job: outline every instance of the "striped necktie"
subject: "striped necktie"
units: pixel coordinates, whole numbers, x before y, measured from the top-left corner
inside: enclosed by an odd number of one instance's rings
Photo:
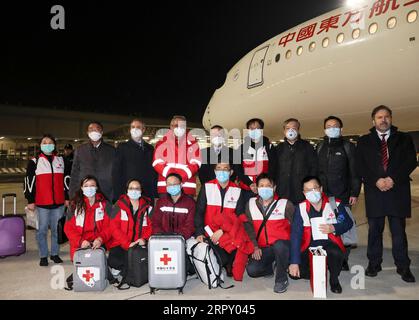
[[[386,136],[386,134],[381,134],[382,139],[381,140],[381,149],[382,161],[382,165],[384,169],[384,171],[387,171],[388,165],[388,148],[387,143],[385,138]]]

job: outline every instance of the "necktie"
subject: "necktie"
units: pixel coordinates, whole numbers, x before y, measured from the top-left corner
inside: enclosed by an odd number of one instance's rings
[[[388,148],[387,143],[385,138],[386,134],[381,134],[382,139],[381,140],[381,149],[382,161],[382,165],[384,169],[384,171],[387,171],[388,163]]]

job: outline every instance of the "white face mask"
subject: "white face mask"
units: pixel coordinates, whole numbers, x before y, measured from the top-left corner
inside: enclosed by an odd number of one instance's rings
[[[306,192],[305,195],[306,198],[310,203],[315,204],[319,203],[322,198],[322,195],[320,191],[311,190],[313,191]]]
[[[341,134],[341,129],[339,128],[329,128],[325,129],[325,134],[330,138],[339,138]]]
[[[134,140],[138,140],[142,137],[143,133],[141,129],[136,128],[132,128],[130,131],[131,136]]]
[[[291,129],[287,130],[286,134],[286,138],[291,141],[292,141],[296,140],[298,136],[298,132],[294,129]]]
[[[185,132],[186,134],[186,129],[182,127],[176,127],[174,130],[174,132],[175,136],[179,138],[183,136],[184,136]]]
[[[96,131],[92,131],[88,133],[88,137],[93,141],[95,142],[99,141],[102,137],[102,134]]]
[[[211,141],[214,146],[218,147],[224,145],[225,141],[226,140],[222,137],[218,136],[214,137],[213,137]]]

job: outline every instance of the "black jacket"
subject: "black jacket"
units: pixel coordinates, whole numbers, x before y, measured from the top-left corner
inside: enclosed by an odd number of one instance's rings
[[[157,174],[152,166],[154,147],[144,141],[141,146],[131,139],[127,142],[121,144],[117,147],[114,161],[112,174],[114,190],[114,202],[123,194],[126,193],[126,183],[131,179],[137,179],[141,182],[144,195],[145,195],[153,199],[157,197]]]
[[[417,166],[416,157],[416,151],[411,137],[408,133],[399,132],[396,127],[392,127],[390,135],[387,141],[389,156],[387,172],[385,172],[382,165],[381,142],[375,128],[371,129],[369,134],[362,136],[358,141],[356,156],[356,167],[364,185],[366,213],[369,218],[388,216],[394,216],[404,218],[411,217],[411,204],[410,175]],[[388,191],[382,192],[376,186],[377,179],[391,177],[394,182],[394,187]]]
[[[91,142],[86,143],[81,145],[75,150],[70,182],[70,198],[73,198],[75,194],[80,188],[81,179],[88,175],[93,175],[98,179],[101,189],[108,200],[112,200],[113,190],[112,173],[112,169],[115,153],[115,148],[109,144],[102,141],[99,147],[95,148]]]
[[[237,176],[237,173],[241,164],[234,164],[234,150],[225,146],[222,147],[221,151],[218,155],[216,154],[213,146],[206,148],[201,150],[202,164],[200,168],[198,173],[201,185],[204,185],[205,183],[215,179],[214,165],[220,162],[226,163],[230,163],[231,167],[233,171],[233,175],[231,176],[230,180],[234,182]]]
[[[313,175],[317,175],[318,168],[317,160],[317,156],[314,149],[308,141],[299,139],[292,146],[287,140],[275,147],[273,154],[274,155],[270,165],[270,174],[274,179],[277,186],[276,190],[280,198],[288,199],[296,205],[305,199],[302,189],[302,181],[306,176]]]
[[[323,191],[329,196],[333,196],[340,199],[347,204],[350,197],[358,197],[360,192],[361,182],[356,172],[355,149],[355,145],[341,137],[339,138],[334,138],[324,137],[324,140],[317,146],[318,164],[319,169],[318,173],[323,187]]]

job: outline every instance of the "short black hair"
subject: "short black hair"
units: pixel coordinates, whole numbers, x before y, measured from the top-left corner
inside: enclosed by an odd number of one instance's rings
[[[48,138],[52,140],[55,146],[54,151],[52,152],[56,152],[57,148],[56,150],[57,146],[55,145],[57,145],[55,137],[52,134],[47,133],[43,134],[43,135],[39,141],[39,145],[41,145],[42,141],[44,138]]]
[[[341,129],[342,127],[343,129],[343,123],[341,119],[335,116],[332,115],[330,116],[325,119],[324,120],[324,128],[326,128],[326,123],[330,120],[336,120],[339,124]]]
[[[70,144],[66,144],[64,147],[64,149],[66,149],[73,150],[73,146]]]
[[[166,177],[166,181],[169,180],[167,179],[171,177],[175,177],[181,182],[182,182],[182,178],[179,174],[175,173],[171,173],[167,175]]]
[[[101,128],[102,132],[104,128],[102,123],[98,121],[91,121],[90,123],[89,121],[88,127],[93,124],[99,125],[98,126]]]
[[[258,176],[257,175],[256,184],[258,186],[260,181],[264,179],[266,179],[270,181],[272,185],[275,185],[275,181],[274,180],[270,175],[266,173],[263,173]]]
[[[294,118],[290,118],[286,120],[285,120],[283,124],[283,128],[285,129],[286,125],[291,122],[296,122],[298,124],[298,128],[302,127],[301,126],[301,125],[298,119]]]
[[[212,169],[215,170],[217,165],[222,163],[224,164],[228,164],[230,166],[230,170],[233,170],[233,166],[232,168],[233,165],[231,161],[231,160],[230,158],[228,162],[217,161],[216,163],[212,164]]]
[[[384,105],[380,105],[380,106],[375,107],[372,112],[371,117],[373,120],[375,117],[376,113],[377,113],[382,110],[387,110],[385,111],[389,112],[390,116],[392,116],[392,110],[388,107]]]
[[[210,128],[211,130],[214,129],[224,130],[225,129],[221,126],[219,125],[215,125]]]
[[[302,188],[304,188],[304,184],[312,180],[316,180],[319,185],[320,188],[322,185],[319,177],[314,175],[312,176],[307,176],[303,179],[301,184]]]
[[[248,129],[249,128],[251,124],[256,122],[260,125],[261,129],[264,129],[264,121],[262,119],[258,118],[253,118],[249,120],[248,120],[246,124],[246,129]]]

